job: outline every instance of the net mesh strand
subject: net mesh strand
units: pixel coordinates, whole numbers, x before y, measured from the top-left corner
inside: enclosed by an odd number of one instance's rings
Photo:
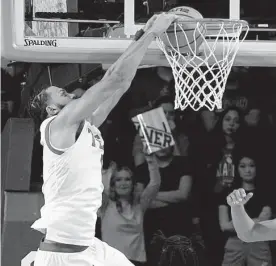
[[[216,108],[221,110],[222,106],[222,99],[228,77],[232,67],[241,42],[245,39],[249,27],[242,22],[220,21],[211,20],[207,21],[196,22],[196,26],[193,33],[193,41],[191,46],[183,24],[178,22],[174,23],[174,31],[175,43],[173,46],[167,33],[165,33],[165,37],[169,46],[164,44],[163,38],[156,38],[157,44],[165,55],[171,67],[175,81],[175,90],[176,94],[175,101],[175,108],[183,110],[189,106],[196,111],[205,106],[211,111]],[[178,36],[180,29],[187,44],[187,53],[183,54],[180,48],[183,43],[183,37],[178,41]],[[240,40],[241,31],[245,31],[245,35]]]

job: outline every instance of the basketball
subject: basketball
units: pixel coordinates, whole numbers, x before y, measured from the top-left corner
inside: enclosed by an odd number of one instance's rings
[[[173,47],[180,51],[182,54],[191,51],[189,50],[196,51],[201,44],[202,44],[205,33],[205,29],[203,25],[197,26],[197,22],[193,22],[193,19],[203,19],[203,16],[196,10],[190,7],[182,6],[181,7],[177,7],[170,10],[169,13],[173,13],[178,16],[181,22],[176,24],[172,24],[166,32],[161,38],[166,47],[170,50],[172,46]],[[184,22],[187,20],[187,23]]]

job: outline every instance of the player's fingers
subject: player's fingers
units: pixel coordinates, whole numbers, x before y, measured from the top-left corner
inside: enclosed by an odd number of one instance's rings
[[[166,17],[169,21],[171,23],[175,21],[179,18],[178,16],[172,13],[166,13],[165,15]]]
[[[242,189],[239,189],[235,191],[235,194],[237,201],[242,202],[245,197],[243,196]]]
[[[234,204],[233,200],[231,196],[231,194],[227,196],[227,201],[229,205],[230,205]]]
[[[230,197],[233,204],[237,204],[238,202],[238,201],[234,192],[230,194]]]
[[[179,19],[179,18],[180,17],[174,14],[173,19],[172,17],[173,21],[175,21]]]
[[[246,197],[246,193],[244,189],[242,188],[238,190],[240,191],[239,192],[242,198],[245,198]]]
[[[236,191],[235,190],[229,195],[233,202],[234,202],[238,201],[236,199],[236,193],[235,195]]]
[[[253,193],[248,193],[245,198],[246,203],[253,195]]]

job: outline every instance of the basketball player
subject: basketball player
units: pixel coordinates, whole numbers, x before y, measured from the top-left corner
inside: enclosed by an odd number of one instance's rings
[[[246,194],[245,189],[239,189],[233,191],[227,198],[227,202],[231,207],[231,211],[233,224],[238,236],[242,241],[246,242],[269,241],[276,240],[276,219],[259,222],[255,223],[247,214],[244,208],[244,206],[250,199],[253,195],[253,193]]]
[[[123,94],[127,91],[146,52],[148,47],[153,40],[167,30],[176,17],[175,15],[161,14],[150,19],[139,37],[109,69],[101,81],[86,91],[81,98],[76,99],[62,88],[51,86],[41,92],[34,100],[34,105],[39,104],[42,109],[46,109],[48,117],[41,125],[41,143],[43,147],[43,174],[44,182],[42,191],[45,199],[45,204],[41,210],[41,218],[31,226],[45,234],[36,255],[35,266],[125,266],[132,265],[123,254],[104,243],[94,237],[97,212],[102,202],[102,195],[103,189],[101,172],[103,149],[103,141],[97,127],[101,125]]]

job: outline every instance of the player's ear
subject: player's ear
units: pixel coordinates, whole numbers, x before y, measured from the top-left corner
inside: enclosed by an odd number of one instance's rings
[[[46,108],[46,112],[47,110],[48,115],[53,116],[58,114],[59,110],[59,108],[58,108],[54,105],[48,105]]]

